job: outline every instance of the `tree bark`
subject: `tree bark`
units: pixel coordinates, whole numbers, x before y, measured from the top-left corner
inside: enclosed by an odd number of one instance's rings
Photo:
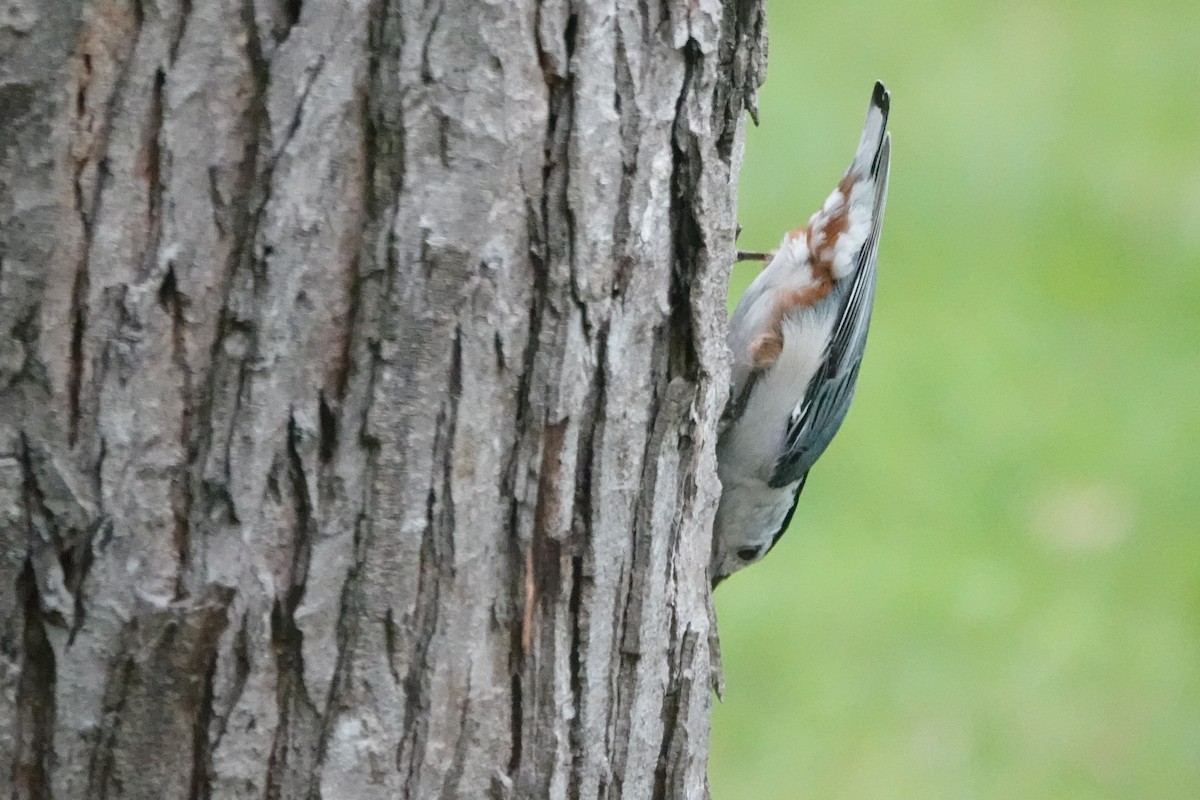
[[[508,0],[501,2],[387,0],[10,0],[0,8],[0,780],[10,798],[703,798],[711,688],[719,678],[706,569],[715,500],[714,430],[726,398],[725,294],[735,232],[735,191],[745,114],[761,81],[765,54],[761,0]]]

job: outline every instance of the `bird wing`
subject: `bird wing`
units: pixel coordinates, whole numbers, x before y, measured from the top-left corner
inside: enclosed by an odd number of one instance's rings
[[[804,397],[789,417],[784,452],[776,463],[769,485],[776,488],[784,487],[804,477],[829,444],[847,414],[853,395],[867,337],[876,283],[876,267],[879,239],[886,197],[890,156],[890,135],[884,135],[873,169],[878,176],[871,228],[858,256],[852,281],[842,300],[822,362],[806,388]]]
[[[795,489],[791,506],[784,518],[779,528],[774,535],[769,546],[762,557],[765,557],[774,547],[788,528],[798,506],[798,502],[808,476],[807,472],[800,476],[800,480]]]

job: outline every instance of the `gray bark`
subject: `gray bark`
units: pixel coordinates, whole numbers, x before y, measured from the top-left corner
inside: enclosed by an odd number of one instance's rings
[[[726,396],[725,301],[743,123],[762,75],[765,44],[761,0],[508,0],[501,2],[386,0],[7,0],[0,10],[0,786],[4,798],[163,798],[704,797],[710,691],[719,671],[705,571],[715,502],[714,429]]]

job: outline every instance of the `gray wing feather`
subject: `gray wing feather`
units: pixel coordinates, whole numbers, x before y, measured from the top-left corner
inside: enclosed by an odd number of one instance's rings
[[[867,337],[875,290],[878,246],[887,189],[890,141],[885,137],[876,164],[880,175],[871,230],[859,255],[853,279],[843,298],[822,363],[806,388],[804,398],[790,417],[783,454],[776,463],[769,485],[776,488],[787,486],[805,475],[828,446],[845,418],[852,400]]]

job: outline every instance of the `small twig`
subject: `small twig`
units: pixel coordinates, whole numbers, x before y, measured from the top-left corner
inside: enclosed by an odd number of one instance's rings
[[[768,261],[774,257],[774,252],[754,251],[737,250],[736,257],[736,261],[749,261],[753,260],[762,261]]]

